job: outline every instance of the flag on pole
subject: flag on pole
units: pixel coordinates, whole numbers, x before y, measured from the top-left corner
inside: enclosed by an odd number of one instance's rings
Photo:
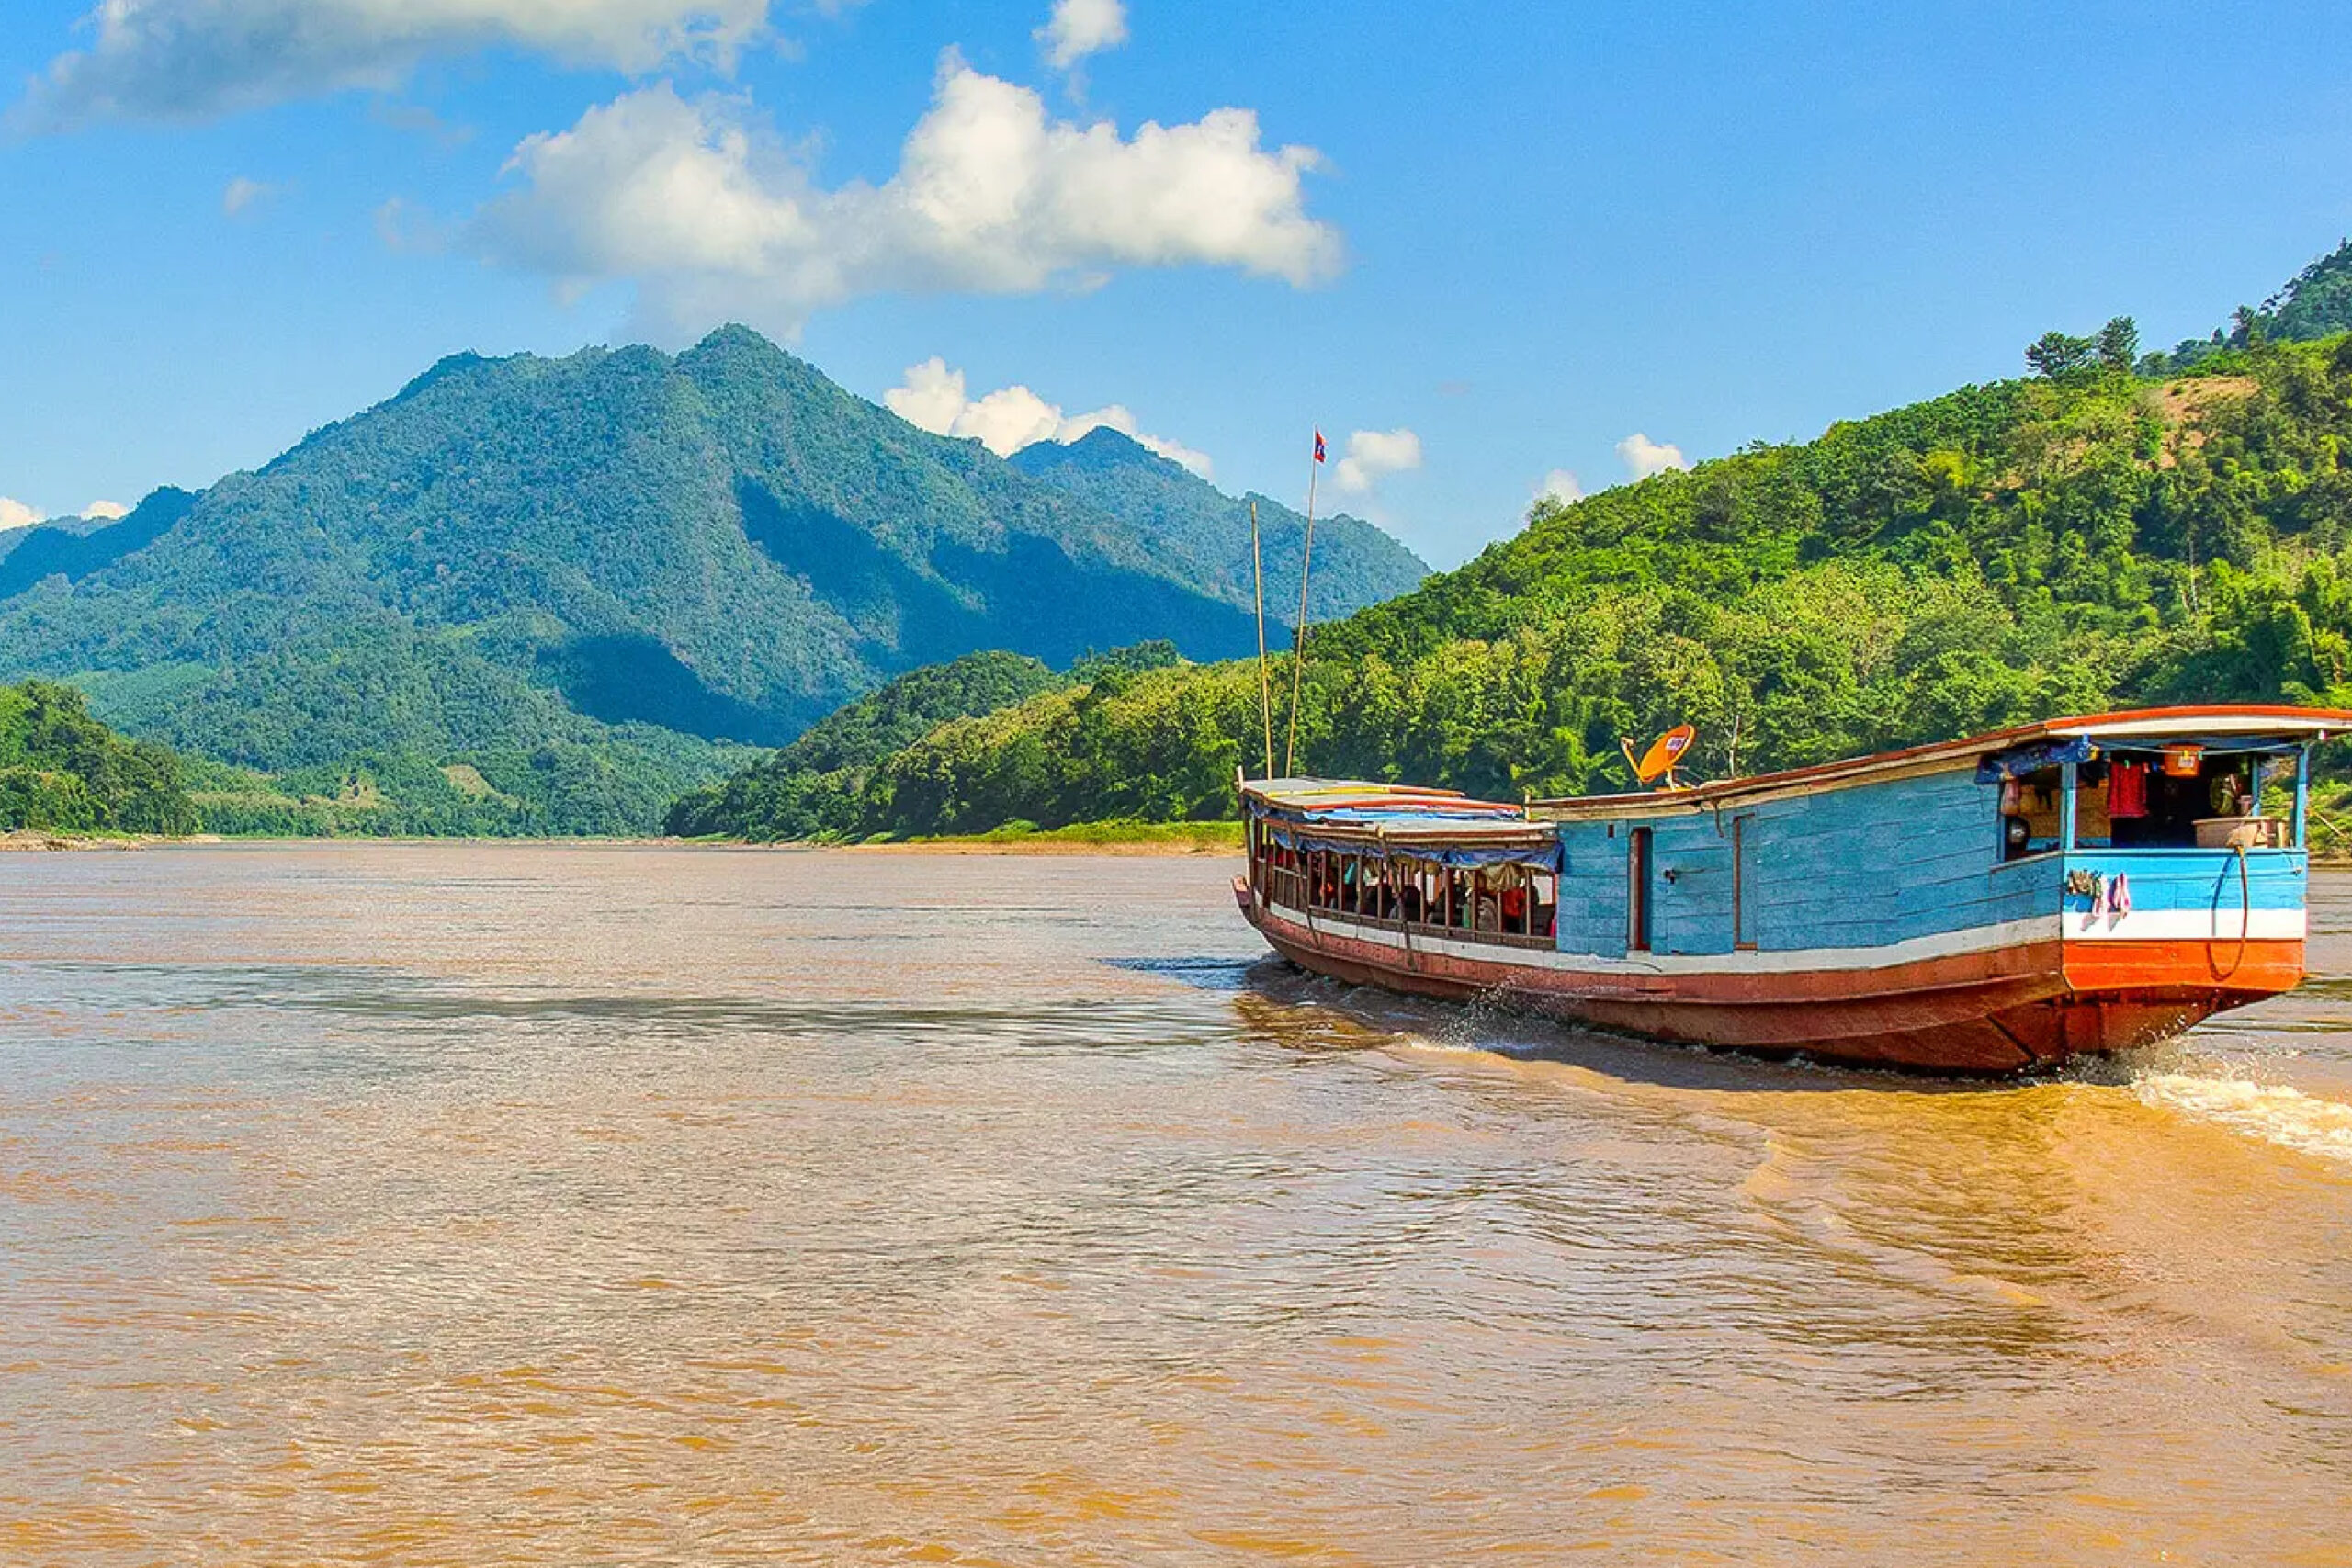
[[[1318,429],[1314,436],[1313,461],[1318,464],[1326,462],[1326,453],[1325,441]]]

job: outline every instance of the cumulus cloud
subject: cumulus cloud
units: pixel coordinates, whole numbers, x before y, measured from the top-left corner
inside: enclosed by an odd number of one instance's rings
[[[25,503],[6,496],[0,496],[0,533],[26,526],[40,520],[40,514]]]
[[[1423,456],[1420,439],[1411,429],[1402,427],[1389,432],[1356,431],[1349,438],[1346,456],[1337,464],[1333,477],[1341,491],[1356,493],[1369,492],[1380,479],[1390,474],[1418,469],[1422,466]]]
[[[1018,383],[973,399],[967,397],[965,374],[935,356],[908,368],[900,384],[883,394],[884,404],[907,422],[937,434],[976,438],[1002,457],[1042,441],[1073,442],[1095,428],[1107,426],[1131,437],[1149,450],[1181,465],[1204,479],[1213,476],[1213,463],[1207,455],[1176,441],[1142,432],[1135,416],[1125,405],[1113,404],[1074,416]]]
[[[736,52],[764,34],[770,0],[102,0],[87,22],[96,36],[86,48],[61,54],[36,79],[14,116],[26,129],[59,130],[102,119],[200,119],[263,105],[356,87],[388,91],[424,59],[503,46],[535,51],[571,62],[641,73],[678,58],[729,66]]]
[[[1582,499],[1584,492],[1575,474],[1565,468],[1554,468],[1547,473],[1537,491],[1537,500],[1552,500],[1564,505]]]
[[[83,509],[81,516],[85,519],[110,521],[117,520],[128,515],[131,508],[122,503],[102,499],[94,501]]]
[[[1048,63],[1057,70],[1069,71],[1087,56],[1125,43],[1128,35],[1123,0],[1056,0],[1048,23],[1034,35],[1045,49]]]
[[[1305,213],[1303,182],[1320,156],[1306,147],[1261,148],[1255,113],[1229,107],[1173,127],[1147,122],[1126,138],[1112,124],[1051,120],[1037,93],[974,70],[952,49],[942,60],[931,107],[904,141],[899,170],[884,183],[820,186],[802,154],[785,144],[740,96],[714,95],[688,101],[664,82],[589,109],[571,130],[527,138],[507,164],[524,185],[476,215],[472,238],[484,254],[582,286],[625,278],[637,286],[641,330],[677,342],[722,321],[741,320],[791,335],[814,310],[879,292],[1017,293],[1099,284],[1119,266],[1225,265],[1306,286],[1333,274],[1340,260],[1338,232]]]
[[[239,176],[231,180],[224,189],[221,201],[223,215],[234,218],[243,213],[257,203],[277,193],[277,187],[243,176]]]
[[[1688,468],[1690,465],[1680,449],[1674,445],[1654,441],[1645,434],[1637,432],[1618,442],[1615,449],[1636,481],[1672,469]]]

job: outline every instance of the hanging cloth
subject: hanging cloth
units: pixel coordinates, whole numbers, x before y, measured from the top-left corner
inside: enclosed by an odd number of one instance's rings
[[[2108,808],[2110,819],[2144,818],[2148,813],[2148,768],[2146,762],[2120,761],[2112,762],[2109,778]]]

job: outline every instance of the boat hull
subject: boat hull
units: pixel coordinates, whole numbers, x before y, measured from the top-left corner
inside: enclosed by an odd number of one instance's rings
[[[1579,969],[1572,957],[1528,950],[1439,940],[1417,942],[1400,928],[1301,913],[1254,899],[1245,883],[1236,883],[1237,903],[1273,949],[1298,966],[1336,979],[1430,998],[1490,1000],[1604,1031],[1713,1048],[1951,1074],[2007,1074],[2153,1043],[2216,1013],[2291,989],[2302,977],[2302,941],[2229,937],[2126,942],[2069,940],[2062,934],[1868,966],[1631,973],[1623,967]]]

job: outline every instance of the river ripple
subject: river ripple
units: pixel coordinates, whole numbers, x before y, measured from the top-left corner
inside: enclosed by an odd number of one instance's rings
[[[62,1563],[1433,1563],[1438,1562],[2344,1563],[2352,1517],[2352,889],[2323,878],[2312,986],[2145,1059],[2063,1082],[1984,1089],[1722,1059],[1340,990],[1274,965],[1233,915],[1222,861],[1008,859],[558,847],[332,845],[7,857],[0,887],[0,1560]]]

